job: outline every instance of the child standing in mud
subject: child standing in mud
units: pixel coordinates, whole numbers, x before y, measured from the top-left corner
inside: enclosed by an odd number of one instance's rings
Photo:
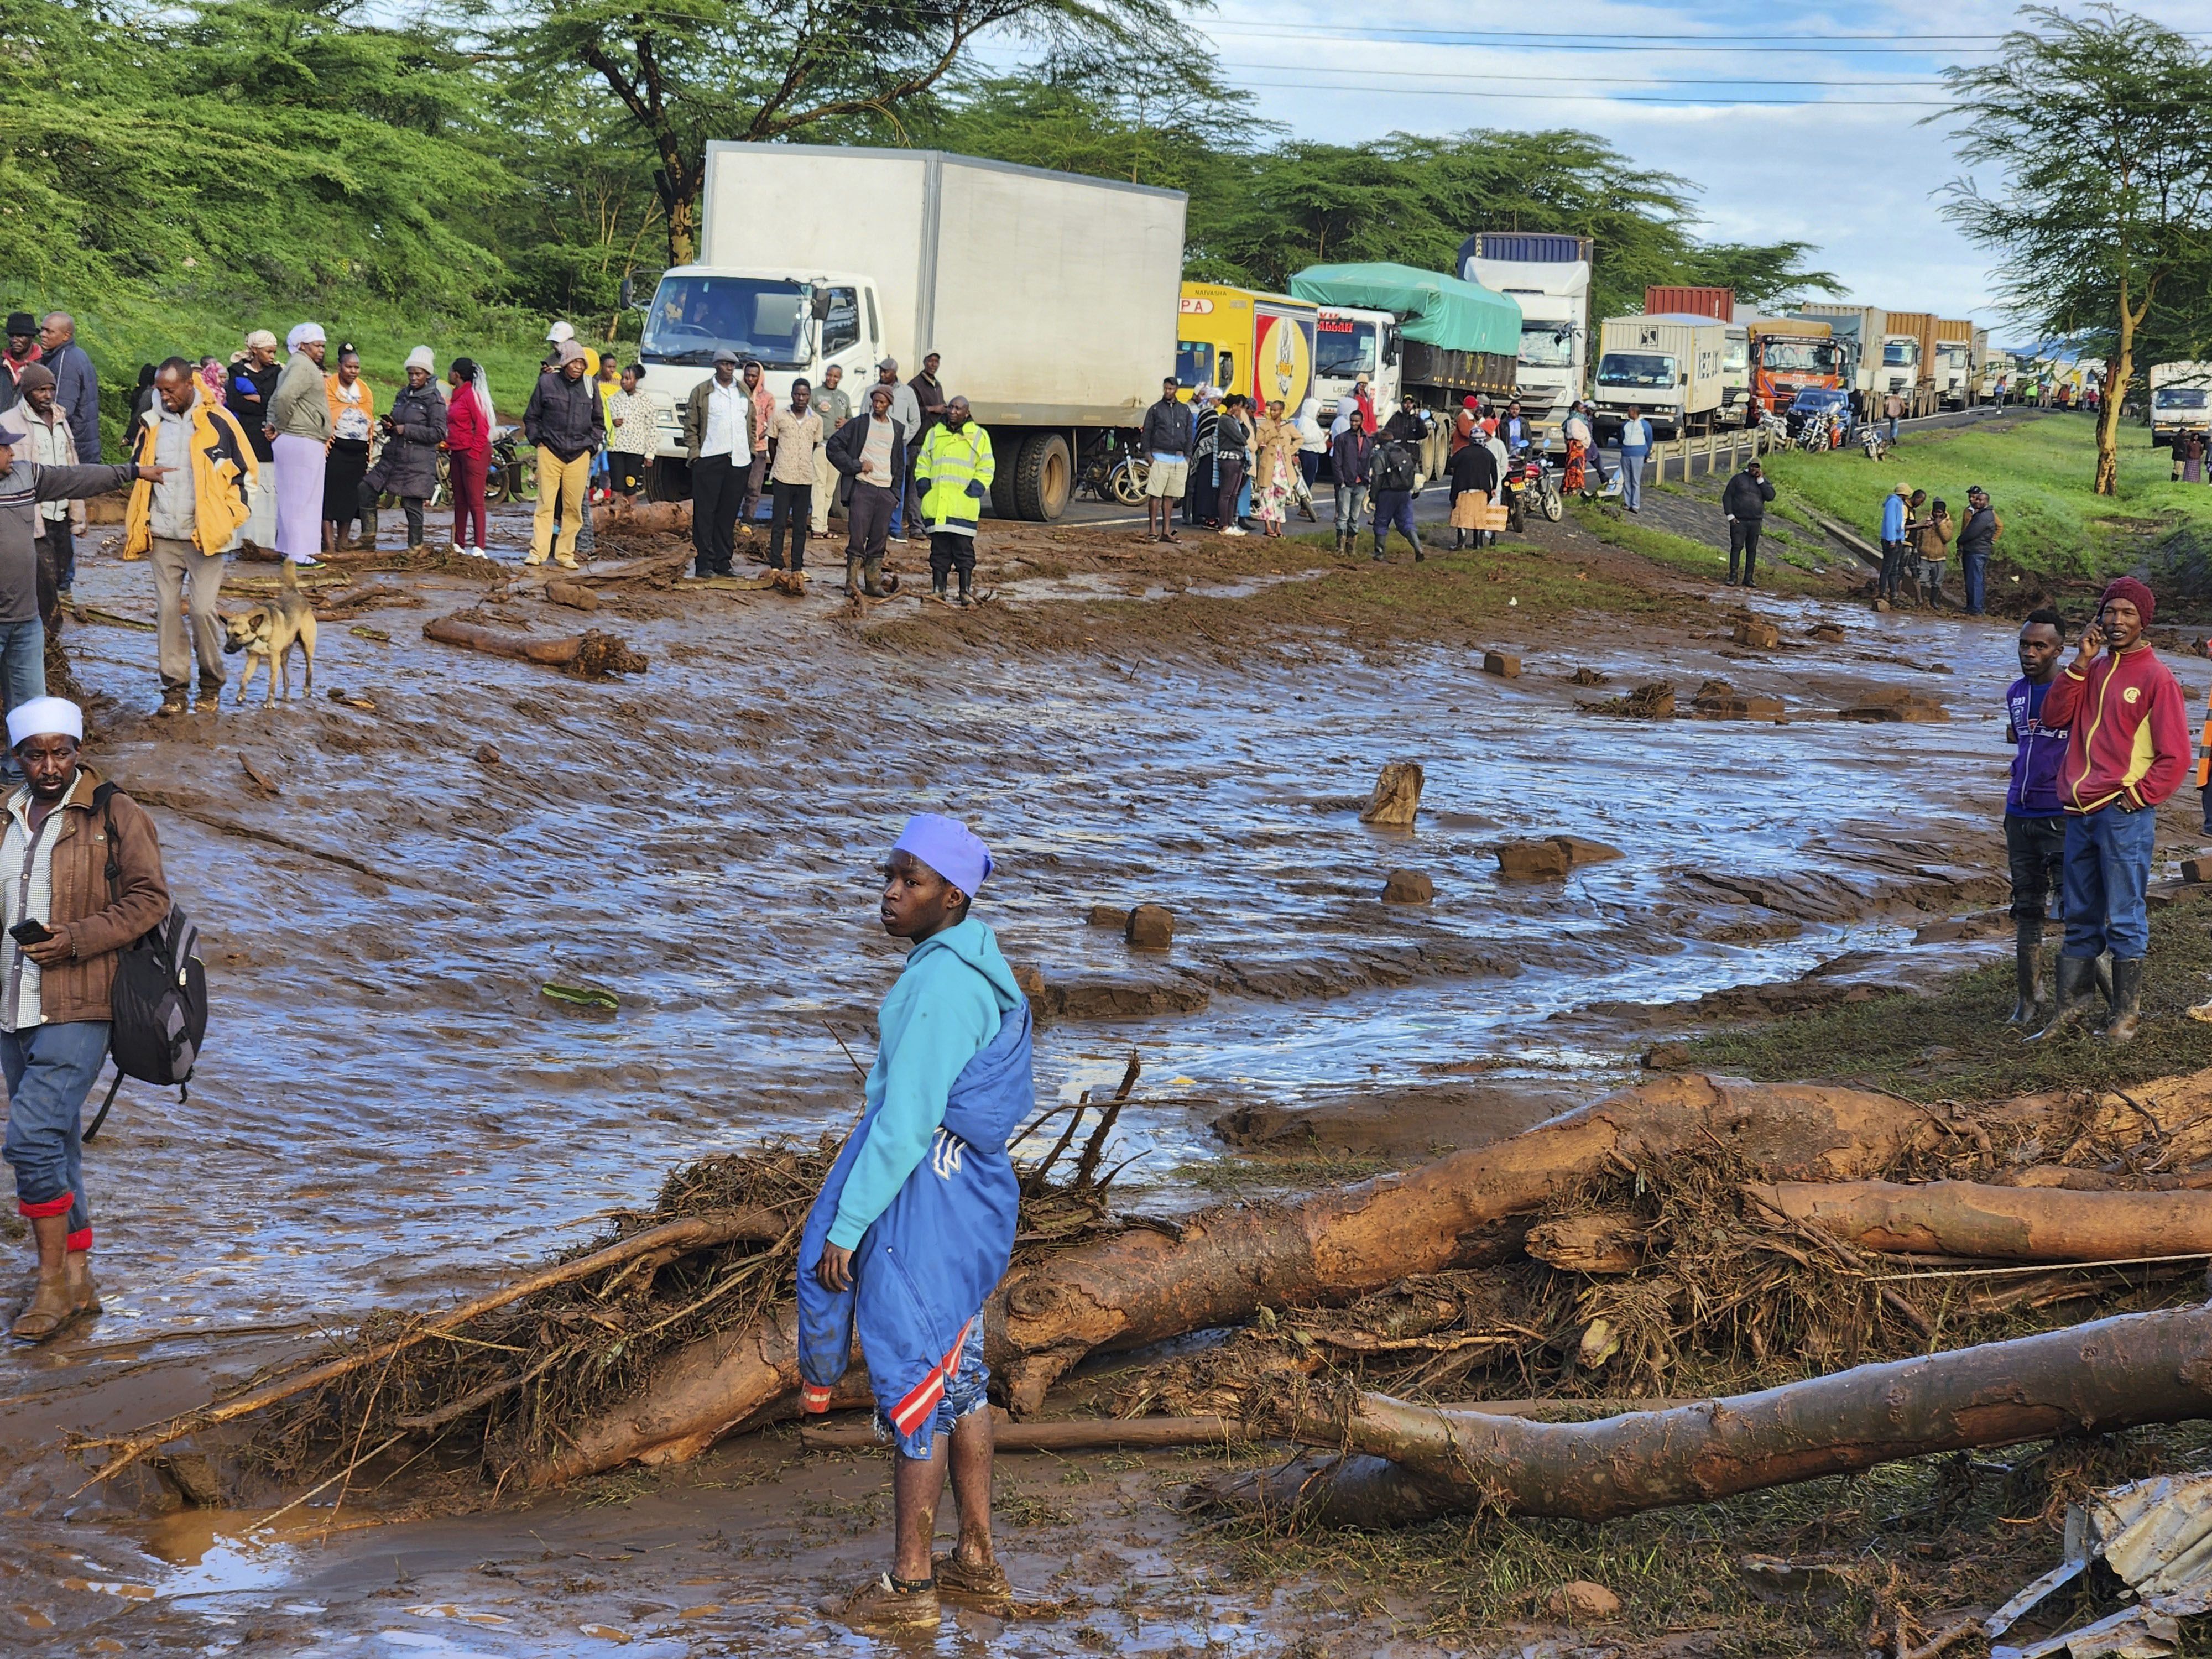
[[[972,896],[993,867],[984,843],[954,819],[927,813],[911,819],[886,860],[879,918],[886,933],[914,946],[879,1014],[879,1051],[865,1084],[865,1113],[839,1154],[804,1229],[799,1260],[799,1361],[805,1410],[825,1413],[857,1335],[878,1407],[878,1431],[894,1441],[894,1564],[823,1609],[857,1628],[935,1627],[943,1595],[988,1607],[1011,1601],[1011,1586],[994,1558],[989,1517],[994,1440],[983,1343],[983,1306],[1010,1261],[1020,1193],[1006,1142],[1033,1107],[1030,1010],[988,927],[969,915]],[[947,1444],[960,1535],[952,1554],[933,1558],[932,1542],[946,1472]]]

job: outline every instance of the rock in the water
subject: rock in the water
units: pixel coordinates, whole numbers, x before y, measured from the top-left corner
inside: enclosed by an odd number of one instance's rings
[[[1878,614],[1890,612],[1893,608],[1889,602],[1885,599],[1877,598],[1873,603],[1873,611]]]
[[[2182,878],[2185,882],[2193,884],[2212,882],[2212,856],[2200,856],[2183,860],[2181,866]]]
[[[1784,716],[1784,707],[1779,700],[1771,697],[1729,692],[1725,694],[1701,695],[1693,704],[1693,711],[1698,718],[1778,720]]]
[[[1622,1606],[1620,1597],[1608,1588],[1591,1581],[1576,1580],[1561,1586],[1552,1593],[1546,1603],[1547,1612],[1553,1618],[1575,1622],[1607,1620],[1619,1616]]]
[[[1625,856],[1621,851],[1608,845],[1571,836],[1560,835],[1548,838],[1564,849],[1568,858],[1571,868],[1579,868],[1588,865],[1618,860]]]
[[[1504,678],[1519,678],[1522,671],[1521,659],[1517,655],[1487,650],[1484,654],[1483,669],[1486,673]]]
[[[1779,645],[1779,630],[1771,623],[1758,618],[1746,618],[1737,622],[1733,631],[1733,636],[1736,643],[1755,649],[1772,649]]]
[[[1086,920],[1088,927],[1125,929],[1129,914],[1125,908],[1109,905],[1100,904],[1091,907]]]
[[[1840,625],[1831,623],[1819,623],[1808,629],[1809,638],[1825,643],[1843,643],[1846,637],[1845,631]]]
[[[478,763],[485,765],[498,765],[501,758],[498,750],[489,743],[479,744],[472,756]]]
[[[1395,761],[1385,764],[1367,804],[1359,813],[1360,821],[1389,827],[1410,827],[1415,821],[1425,779],[1423,769],[1417,762]]]
[[[1948,709],[1940,702],[1919,692],[1900,688],[1880,688],[1863,693],[1857,703],[1839,712],[1842,719],[1870,723],[1928,723],[1948,721]]]
[[[1424,872],[1401,869],[1394,872],[1389,876],[1382,896],[1384,902],[1400,903],[1427,903],[1433,900],[1435,889],[1431,878]]]
[[[1538,840],[1507,842],[1496,850],[1500,872],[1506,878],[1516,880],[1559,880],[1566,878],[1571,866],[1568,851],[1555,840]]]
[[[1171,945],[1174,930],[1174,919],[1171,912],[1163,906],[1147,903],[1136,906],[1127,913],[1125,927],[1125,939],[1134,948],[1165,950]]]

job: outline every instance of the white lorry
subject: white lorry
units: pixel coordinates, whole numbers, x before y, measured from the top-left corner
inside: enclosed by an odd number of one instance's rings
[[[1630,406],[1638,407],[1662,441],[1711,428],[1720,410],[1729,325],[1711,317],[1686,313],[1632,316],[1606,319],[1601,325],[1593,398],[1601,441],[1614,442]]]
[[[1367,378],[1375,409],[1395,412],[1401,398],[1402,349],[1399,319],[1394,313],[1372,309],[1322,307],[1317,316],[1310,395],[1320,399],[1324,425],[1333,419],[1340,398],[1351,394],[1361,374]]]
[[[2191,430],[2212,435],[2212,362],[2184,362],[2154,364],[2148,369],[2153,445],[2169,446],[2182,434]]]
[[[1588,298],[1594,249],[1590,238],[1563,234],[1486,231],[1471,235],[1459,250],[1461,277],[1509,295],[1521,306],[1522,319],[1516,392],[1524,416],[1533,422],[1549,447],[1565,450],[1561,429],[1571,404],[1583,395],[1588,373]]]
[[[859,411],[879,359],[895,357],[906,380],[936,351],[945,392],[963,396],[992,438],[997,471],[989,505],[1000,518],[1056,519],[1072,495],[1085,443],[1137,425],[1175,363],[1186,202],[1184,193],[928,151],[719,142],[708,144],[699,258],[665,271],[648,307],[639,354],[659,423],[659,454],[683,456],[677,410],[724,347],[759,362],[780,404],[799,376],[815,384],[836,364]]]

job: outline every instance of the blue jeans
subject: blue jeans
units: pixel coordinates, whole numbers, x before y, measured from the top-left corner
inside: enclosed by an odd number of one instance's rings
[[[27,1216],[70,1215],[70,1249],[88,1249],[91,1243],[89,1213],[82,1178],[82,1110],[107,1052],[110,1027],[106,1021],[40,1024],[12,1033],[0,1031],[0,1073],[3,1072],[9,1097],[8,1121],[0,1154],[15,1170],[20,1211]]]
[[[1382,555],[1390,530],[1396,529],[1418,551],[1419,544],[1413,518],[1413,492],[1403,489],[1376,489],[1373,494],[1373,519],[1374,550],[1377,557]]]
[[[878,1437],[892,1440],[903,1457],[923,1462],[933,1455],[936,1437],[951,1435],[958,1419],[986,1407],[989,1373],[984,1353],[984,1315],[981,1309],[969,1323],[967,1333],[930,1420],[912,1437],[900,1436],[884,1412],[879,1407],[875,1422]]]
[[[2148,809],[2129,811],[2116,803],[2097,811],[2068,817],[2063,884],[2066,932],[2062,955],[2092,959],[2109,951],[2118,959],[2142,958],[2148,948],[2147,893],[2155,832],[2154,811]]]
[[[1622,453],[1620,476],[1622,483],[1621,498],[1624,507],[1631,510],[1639,510],[1644,465],[1648,452],[1643,449],[1625,449]]]
[[[1985,574],[1989,555],[1984,552],[1966,552],[1961,555],[1966,610],[1969,614],[1980,615],[1984,612]]]
[[[45,634],[42,623],[35,617],[24,622],[0,624],[0,694],[4,694],[6,709],[10,710],[25,702],[46,696],[44,659]]]

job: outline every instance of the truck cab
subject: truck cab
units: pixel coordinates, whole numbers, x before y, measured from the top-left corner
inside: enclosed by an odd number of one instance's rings
[[[1513,295],[1523,312],[1517,363],[1516,396],[1547,448],[1565,449],[1562,429],[1570,407],[1580,396],[1586,362],[1587,336],[1582,316],[1583,300],[1580,295],[1565,296],[1516,292]]]
[[[1920,342],[1917,335],[1889,334],[1882,341],[1881,365],[1876,375],[1875,392],[1878,397],[1894,392],[1910,395],[1918,384],[1921,357]]]
[[[842,367],[844,388],[860,409],[861,389],[878,378],[874,366],[883,356],[879,300],[871,280],[854,275],[696,265],[673,266],[663,276],[647,311],[638,356],[646,374],[641,387],[654,409],[659,457],[681,458],[684,453],[678,412],[695,386],[712,375],[714,357],[720,349],[734,350],[741,360],[757,360],[779,404],[788,401],[793,380],[802,377],[818,388],[829,367]],[[921,367],[902,364],[902,379]]]
[[[1971,342],[1950,341],[1937,344],[1934,380],[1942,405],[1947,409],[1964,409],[1972,399]]]
[[[1800,392],[1808,390],[1844,390],[1844,354],[1825,323],[1786,324],[1753,326],[1752,343],[1752,368],[1754,410],[1786,411]]]
[[[1312,395],[1320,399],[1324,421],[1333,416],[1340,398],[1351,394],[1360,375],[1366,375],[1373,404],[1386,419],[1400,401],[1402,352],[1399,321],[1393,313],[1368,309],[1324,307],[1318,312],[1315,340]]]
[[[1748,426],[1758,419],[1757,404],[1752,396],[1749,330],[1747,326],[1730,324],[1726,328],[1722,368],[1722,400],[1719,419],[1723,425]]]

